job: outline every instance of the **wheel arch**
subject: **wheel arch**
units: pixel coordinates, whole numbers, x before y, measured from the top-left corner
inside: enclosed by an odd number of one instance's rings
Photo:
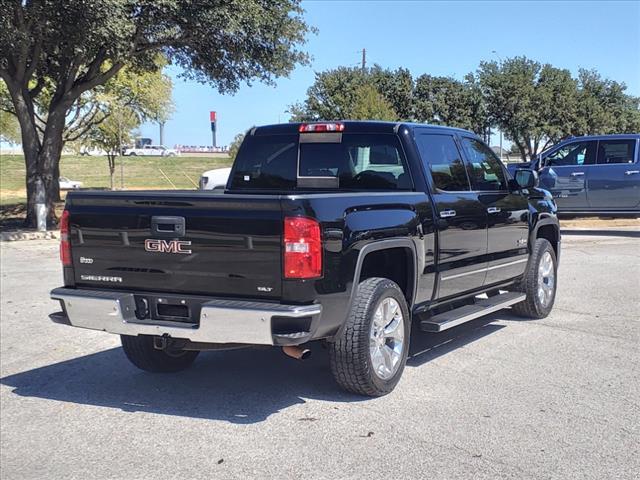
[[[417,252],[415,244],[408,238],[390,238],[369,243],[359,249],[358,257],[356,262],[351,289],[343,322],[334,335],[333,338],[341,335],[346,323],[346,320],[351,310],[355,297],[358,292],[358,285],[362,279],[363,269],[366,264],[366,258],[375,259],[375,257],[369,257],[369,255],[392,250],[401,249],[405,252],[405,258],[407,270],[407,281],[403,292],[407,300],[407,304],[410,312],[414,303],[417,290],[418,274],[418,269]],[[388,278],[388,275],[383,275],[384,278]]]
[[[561,236],[558,222],[553,218],[546,218],[538,220],[536,227],[532,233],[531,245],[536,240],[540,238],[546,239],[552,246],[556,255],[556,257],[559,261],[560,252]]]

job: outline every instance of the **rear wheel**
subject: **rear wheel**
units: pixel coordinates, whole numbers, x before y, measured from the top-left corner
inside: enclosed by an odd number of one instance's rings
[[[137,367],[145,371],[162,373],[171,372],[177,372],[187,368],[194,362],[200,351],[188,351],[184,350],[167,348],[161,350],[154,348],[154,337],[146,335],[135,336],[121,335],[121,340],[123,349],[128,359]]]
[[[361,282],[345,327],[338,339],[329,345],[331,369],[338,384],[345,390],[362,395],[373,396],[385,395],[393,390],[400,379],[407,359],[410,331],[410,316],[404,294],[395,282],[384,278],[371,278]]]
[[[521,316],[536,319],[545,318],[551,311],[554,304],[557,285],[557,261],[554,249],[546,239],[539,238],[535,242],[529,263],[523,279],[519,285],[519,290],[526,294],[526,300],[512,306],[514,312]]]

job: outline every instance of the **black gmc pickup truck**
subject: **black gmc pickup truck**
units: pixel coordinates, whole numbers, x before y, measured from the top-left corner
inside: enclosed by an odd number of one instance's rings
[[[65,285],[50,292],[63,308],[50,316],[57,323],[120,334],[124,352],[137,367],[154,372],[178,371],[191,365],[200,351],[258,345],[281,346],[290,357],[304,357],[308,341],[326,341],[334,377],[345,390],[375,397],[390,392],[399,381],[406,362],[412,325],[433,334],[509,306],[517,313],[535,319],[548,315],[554,303],[560,239],[555,203],[547,192],[538,188],[534,170],[517,171],[513,180],[495,155],[473,132],[419,124],[345,121],[329,123],[287,124],[259,127],[248,132],[232,168],[226,190],[221,191],[69,192],[61,222],[61,255]]]

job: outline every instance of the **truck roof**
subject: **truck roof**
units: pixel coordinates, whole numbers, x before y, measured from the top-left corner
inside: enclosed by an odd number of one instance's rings
[[[588,135],[582,136],[568,137],[564,139],[558,143],[563,143],[571,141],[582,140],[586,141],[591,140],[613,140],[620,139],[618,140],[629,139],[640,139],[640,133],[635,134],[617,134],[595,135]]]
[[[419,123],[405,122],[346,120],[333,120],[329,121],[298,122],[274,124],[256,127],[252,128],[248,134],[257,135],[290,134],[298,133],[300,126],[304,124],[325,123],[337,123],[344,124],[346,132],[387,133],[396,133],[402,127],[412,130],[419,127],[467,134],[477,136],[474,132],[458,128],[438,125]]]

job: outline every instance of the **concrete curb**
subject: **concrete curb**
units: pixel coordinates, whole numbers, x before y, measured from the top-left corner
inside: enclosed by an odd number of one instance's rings
[[[0,241],[6,242],[13,241],[38,240],[52,240],[60,238],[60,234],[58,230],[46,231],[45,232],[25,230],[26,231],[18,230],[16,231],[4,232],[0,232]]]

